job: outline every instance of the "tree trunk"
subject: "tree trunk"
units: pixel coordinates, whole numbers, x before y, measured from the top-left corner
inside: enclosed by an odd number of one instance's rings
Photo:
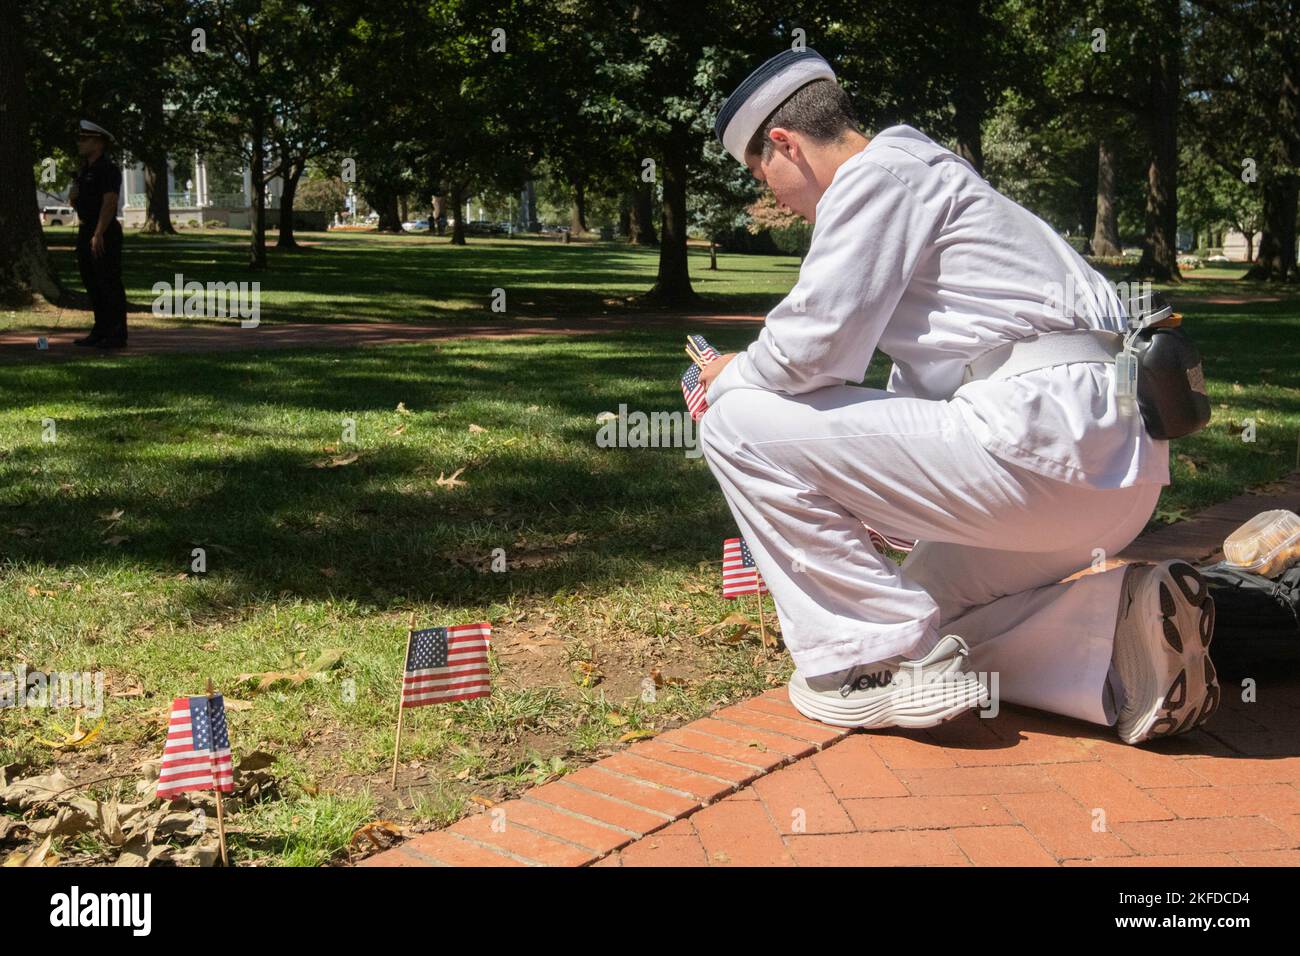
[[[1264,225],[1259,247],[1258,261],[1245,278],[1275,281],[1286,281],[1296,278],[1298,270],[1296,265],[1297,245],[1296,223],[1298,200],[1300,196],[1300,178],[1293,175],[1268,177],[1262,184]]]
[[[1155,41],[1155,49],[1149,53],[1150,65],[1148,109],[1144,117],[1150,147],[1144,249],[1137,271],[1139,275],[1151,277],[1158,281],[1180,281],[1181,277],[1177,264],[1177,175],[1178,161],[1177,136],[1180,99],[1180,57],[1181,29],[1180,0],[1160,0],[1161,34]]]
[[[139,151],[143,167],[146,197],[146,214],[142,231],[159,234],[176,234],[170,218],[168,171],[168,155],[166,150],[156,145],[165,141],[164,135],[166,117],[163,88],[160,84],[151,86],[142,107],[143,144],[149,148]],[[160,73],[163,65],[161,55],[153,66],[155,73]]]
[[[432,202],[432,219],[430,225],[432,231],[436,231],[437,236],[443,236],[445,232],[444,220],[446,211],[446,201],[444,196],[434,196]]]
[[[579,181],[573,183],[574,195],[574,205],[572,209],[570,227],[570,233],[574,235],[582,235],[587,232],[586,215],[585,188],[583,182]]]
[[[1112,141],[1103,137],[1098,146],[1096,205],[1096,218],[1091,243],[1093,256],[1116,257],[1122,254],[1118,225],[1117,191],[1116,178],[1117,155]]]
[[[654,246],[659,244],[653,223],[653,187],[651,183],[639,183],[630,212],[629,242],[637,245]]]
[[[252,213],[249,259],[249,268],[253,270],[264,270],[267,264],[266,251],[265,180],[264,125],[260,116],[253,119],[252,132],[250,174]]]
[[[398,214],[402,222],[408,221],[408,215],[409,213],[407,197],[403,195],[398,198]]]
[[[687,130],[677,123],[673,123],[665,142],[664,161],[661,165],[663,176],[663,192],[660,253],[657,281],[646,297],[662,305],[673,306],[687,306],[696,304],[698,298],[691,285],[688,263],[686,190],[687,168],[684,146],[687,139]]]
[[[291,249],[301,248],[295,238],[293,216],[297,185],[305,168],[306,159],[299,163],[290,163],[287,177],[282,171],[282,189],[279,212],[279,231],[276,248]]]
[[[624,200],[620,205],[619,213],[618,228],[620,234],[624,237],[630,237],[631,231],[631,206]]]
[[[141,231],[158,234],[175,234],[176,232],[170,218],[170,212],[168,182],[168,160],[165,152],[142,159],[146,196],[146,217]]]
[[[27,28],[24,14],[17,0],[0,0],[0,77],[0,182],[6,184],[0,190],[0,302],[18,305],[30,303],[34,292],[51,301],[60,299],[63,292],[48,259],[36,195],[26,89],[23,40]]]
[[[394,192],[385,188],[374,191],[367,195],[367,201],[379,216],[377,227],[379,232],[396,233],[402,233],[402,221],[396,196]]]
[[[461,184],[452,184],[449,193],[449,197],[454,215],[454,222],[451,240],[452,245],[466,245],[465,214],[466,186]]]
[[[983,158],[982,143],[982,112],[972,98],[958,91],[953,97],[954,115],[953,120],[956,134],[955,153],[970,163],[982,175]]]

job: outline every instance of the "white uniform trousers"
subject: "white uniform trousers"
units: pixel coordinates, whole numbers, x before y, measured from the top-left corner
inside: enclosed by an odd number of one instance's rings
[[[1158,483],[1100,490],[1045,477],[991,455],[973,436],[957,403],[903,397],[875,389],[841,386],[794,396],[746,386],[727,391],[700,421],[700,445],[776,603],[785,642],[799,670],[810,677],[897,656],[920,657],[946,633],[961,636],[971,648],[970,670],[996,676],[998,699],[1102,724],[1115,722],[1106,690],[1123,568],[1056,583],[1102,557],[1111,558],[1138,535],[1153,512],[1161,490]],[[886,535],[920,540],[901,567],[873,549],[863,523]]]

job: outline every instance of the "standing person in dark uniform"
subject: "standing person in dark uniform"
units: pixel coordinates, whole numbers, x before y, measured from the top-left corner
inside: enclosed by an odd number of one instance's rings
[[[93,305],[94,325],[89,335],[74,342],[78,345],[105,348],[122,348],[127,342],[126,297],[121,275],[122,229],[117,220],[117,209],[122,180],[120,168],[107,157],[106,150],[112,138],[103,127],[82,119],[78,139],[78,151],[83,163],[74,182],[70,196],[79,220],[77,251],[79,271]]]

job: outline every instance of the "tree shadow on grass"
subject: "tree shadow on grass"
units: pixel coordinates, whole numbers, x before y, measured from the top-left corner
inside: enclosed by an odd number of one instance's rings
[[[715,552],[734,527],[705,465],[678,449],[596,449],[596,414],[625,402],[642,411],[682,409],[674,378],[685,362],[670,357],[663,338],[645,335],[638,345],[608,343],[573,351],[467,345],[434,357],[423,347],[395,347],[351,353],[295,353],[261,357],[188,356],[123,363],[81,363],[39,370],[46,393],[76,395],[83,411],[59,424],[59,459],[35,440],[16,446],[0,464],[9,482],[0,519],[29,526],[31,536],[3,538],[7,559],[29,565],[104,570],[126,566],[172,577],[188,568],[193,547],[207,548],[209,573],[239,604],[281,594],[383,606],[415,600],[481,605],[514,596],[618,588],[660,571],[686,571]],[[540,541],[555,549],[549,560],[497,574],[479,572],[494,547],[504,548],[508,562]],[[359,459],[338,467],[314,467],[351,450],[336,445],[344,416],[360,421]],[[197,592],[187,597],[197,615],[228,613]],[[465,487],[443,488],[436,480],[461,468]],[[408,419],[394,411],[400,401],[416,413]],[[106,523],[101,516],[119,510],[122,519]],[[401,439],[390,433],[408,422]],[[555,545],[577,531],[575,542]],[[71,476],[75,489],[59,488]]]
[[[258,273],[248,269],[245,249],[211,237],[188,237],[186,244],[130,240],[124,256],[124,277],[134,313],[150,310],[155,282],[174,284],[178,272],[188,282],[260,282],[265,321],[372,321],[419,322],[437,319],[601,315],[647,311],[640,298],[654,283],[658,251],[612,244],[578,245],[482,242],[459,248],[418,240],[383,242],[329,238],[319,246],[290,252],[272,251],[270,269]],[[784,267],[798,268],[798,259],[773,262],[771,257],[729,257],[720,273],[706,269],[707,253],[692,249],[693,278],[704,301],[695,311],[735,314],[763,313],[777,302],[794,280]],[[53,259],[68,287],[80,288],[74,253],[55,249]],[[496,288],[506,290],[506,314],[490,312]],[[766,273],[770,290],[752,288]]]

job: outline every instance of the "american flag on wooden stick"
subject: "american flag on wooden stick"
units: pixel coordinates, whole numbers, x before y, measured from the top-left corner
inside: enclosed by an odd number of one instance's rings
[[[682,374],[682,388],[688,410],[693,421],[698,422],[708,407],[706,396],[707,389],[702,386],[700,379],[701,370],[706,366],[720,357],[719,353],[700,335],[687,335],[686,351],[693,364]]]
[[[914,549],[916,542],[909,539],[898,538],[882,534],[869,526],[864,524],[870,540],[877,551],[883,555],[887,548],[906,553]]]
[[[701,368],[693,363],[684,373],[682,377],[682,388],[687,408],[693,421],[698,422],[708,407],[706,396],[707,389],[700,382]]]
[[[696,364],[700,366],[706,365],[721,356],[701,335],[693,334],[687,336],[688,350]]]
[[[492,627],[487,623],[432,628],[411,633],[405,669],[401,706],[405,708],[489,696],[491,689],[487,654]]]
[[[752,555],[743,538],[734,538],[724,541],[722,572],[724,598],[734,598],[742,595],[767,593],[768,589],[755,565]]]
[[[224,792],[233,791],[233,766],[222,695],[179,697],[173,701],[156,795],[162,799],[186,791],[217,789]]]

